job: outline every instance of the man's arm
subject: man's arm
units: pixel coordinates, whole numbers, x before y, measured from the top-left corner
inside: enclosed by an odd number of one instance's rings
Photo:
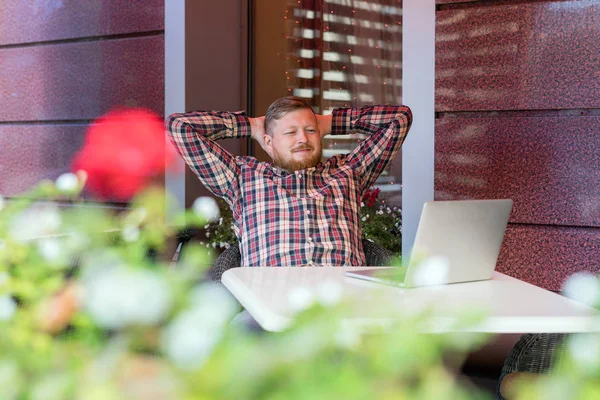
[[[320,133],[321,139],[330,134],[332,130],[332,114],[328,114],[330,115],[316,115],[318,127]]]
[[[342,134],[359,133],[369,135],[347,157],[347,162],[361,175],[364,190],[368,189],[396,155],[400,148],[410,128],[412,121],[412,114],[409,108],[404,106],[381,105],[383,106],[367,106],[356,108],[335,109],[332,115],[331,135]]]
[[[268,153],[265,145],[264,138],[266,132],[264,126],[265,116],[254,118],[249,118],[251,129],[251,136],[254,140],[258,142],[261,147]]]
[[[213,141],[225,138],[241,138],[251,136],[251,123],[244,112],[197,111],[184,114],[173,114],[167,120],[168,136],[186,163],[199,178],[202,183],[214,194],[225,199],[230,203],[234,203],[238,192],[237,179],[240,172],[234,156]]]

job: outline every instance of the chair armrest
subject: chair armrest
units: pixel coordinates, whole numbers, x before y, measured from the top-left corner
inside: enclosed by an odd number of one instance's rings
[[[565,349],[565,342],[566,334],[556,333],[538,333],[534,334],[524,334],[510,352],[505,362],[498,382],[497,391],[497,395],[498,399],[503,399],[501,394],[507,391],[503,384],[506,377],[514,373],[528,373],[524,376],[529,376],[532,374],[546,374],[554,364],[555,360],[561,356]]]
[[[221,282],[221,278],[224,272],[232,268],[236,268],[241,266],[241,255],[239,245],[236,243],[232,245],[220,254],[216,260],[212,270],[212,280],[219,283]]]
[[[367,266],[388,266],[391,264],[394,254],[390,251],[375,243],[365,239],[363,239],[362,242]]]

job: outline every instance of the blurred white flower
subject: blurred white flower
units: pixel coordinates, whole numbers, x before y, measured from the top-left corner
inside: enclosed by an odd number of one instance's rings
[[[139,239],[140,235],[140,231],[138,227],[134,225],[126,225],[122,230],[122,235],[124,240],[128,242],[133,242]]]
[[[317,290],[317,299],[319,303],[326,307],[331,307],[339,304],[342,299],[343,291],[343,287],[341,283],[337,281],[326,281],[318,285]]]
[[[570,355],[580,368],[583,371],[597,371],[600,367],[600,336],[597,334],[583,333],[585,334],[576,334],[570,335],[567,339],[567,348]]]
[[[9,274],[5,271],[1,272],[0,273],[0,287],[2,287],[10,278]]]
[[[59,400],[67,398],[71,387],[71,381],[70,376],[66,374],[55,373],[53,374],[48,374],[34,384],[29,398],[31,400]]]
[[[167,356],[179,367],[185,369],[189,369],[200,367],[210,355],[222,336],[223,327],[216,327],[204,321],[201,314],[192,310],[181,312],[164,331],[161,341],[161,345]]]
[[[539,394],[537,394],[535,398],[542,399],[569,399],[573,398],[574,390],[573,383],[571,379],[563,379],[560,378],[556,379],[548,379],[544,380],[544,385],[536,386],[540,388]]]
[[[14,314],[16,310],[16,304],[12,297],[8,295],[0,295],[0,321],[5,321],[11,319]],[[0,287],[7,283],[10,278],[9,274],[6,272],[0,272]]]
[[[418,286],[437,285],[446,283],[448,281],[449,261],[447,257],[443,256],[434,256],[426,259],[417,267],[414,273],[414,281]]]
[[[600,280],[593,274],[586,272],[580,272],[570,276],[563,286],[563,294],[566,296],[575,300],[594,307],[600,305]]]
[[[34,206],[15,216],[9,223],[9,235],[15,240],[20,241],[29,240],[58,233],[58,229],[61,224],[61,219],[57,205],[45,204],[40,206]]]
[[[226,325],[236,315],[239,310],[239,306],[237,300],[225,289],[221,286],[213,283],[204,283],[193,288],[190,294],[190,308],[203,315],[204,319],[212,323]]]
[[[86,294],[85,307],[96,323],[104,328],[115,329],[130,325],[153,325],[159,323],[165,318],[171,307],[172,299],[170,288],[165,280],[160,277],[157,273],[145,270],[136,270],[119,267],[120,268],[109,268],[97,273],[94,279],[89,279],[85,284]]]
[[[341,347],[351,349],[355,349],[359,345],[361,340],[361,336],[359,330],[355,327],[353,327],[348,324],[342,324],[339,329],[335,332],[334,337],[335,342]]]
[[[310,288],[306,287],[296,287],[289,293],[288,298],[288,302],[293,311],[298,312],[302,311],[310,307],[315,301],[315,297]]]
[[[23,387],[24,381],[23,377],[21,375],[20,368],[16,362],[7,357],[0,360],[0,399],[19,399],[22,395],[21,391]]]
[[[12,297],[8,295],[2,295],[0,298],[0,321],[6,321],[12,318],[16,310],[16,304]]]
[[[70,173],[64,173],[58,177],[55,183],[57,189],[63,192],[72,192],[76,191],[79,187],[79,180],[76,174]]]
[[[209,222],[215,221],[219,219],[220,213],[218,205],[215,199],[207,196],[203,196],[196,199],[193,204],[192,208],[195,213],[199,216],[206,219]]]
[[[65,250],[63,244],[60,239],[52,238],[46,238],[38,241],[37,242],[38,251],[43,258],[48,262],[56,264],[65,264],[68,260],[68,258]]]
[[[126,218],[127,222],[135,226],[138,226],[144,222],[147,216],[147,210],[143,207],[138,207],[133,210]]]
[[[85,285],[89,285],[100,276],[108,271],[108,270],[118,268],[125,268],[125,263],[118,253],[109,249],[104,249],[102,250],[92,250],[83,254],[81,262],[81,279]]]
[[[178,315],[165,330],[162,339],[162,346],[167,355],[175,364],[184,369],[200,367],[210,355],[222,336],[224,329],[239,309],[238,303],[224,288],[212,283],[207,283],[195,287],[190,294],[190,303],[189,308]]]
[[[90,245],[91,241],[88,235],[84,233],[72,230],[69,231],[64,239],[64,244],[66,248],[68,253],[71,254],[83,251],[85,249]]]

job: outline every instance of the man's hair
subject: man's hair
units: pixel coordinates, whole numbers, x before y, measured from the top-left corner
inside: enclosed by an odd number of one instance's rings
[[[289,112],[301,109],[310,109],[314,115],[314,111],[309,103],[305,100],[301,98],[293,96],[286,96],[278,99],[270,105],[266,113],[264,123],[264,128],[266,133],[272,136],[272,126],[275,120],[279,120],[286,114]]]

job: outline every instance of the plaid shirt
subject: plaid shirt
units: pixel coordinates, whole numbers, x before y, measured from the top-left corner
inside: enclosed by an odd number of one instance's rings
[[[366,106],[358,109],[334,109],[332,117],[332,134],[362,133],[368,135],[350,154],[336,155],[314,167],[290,173],[253,157],[232,155],[216,143],[217,139],[250,137],[251,130],[248,118],[244,112],[227,112],[203,111],[171,115],[167,121],[169,136],[183,158],[200,180],[214,195],[224,198],[233,211],[235,233],[239,241],[243,266],[360,266],[366,264],[361,237],[360,203],[364,192],[369,188],[398,152],[411,125],[412,115],[407,106]]]

